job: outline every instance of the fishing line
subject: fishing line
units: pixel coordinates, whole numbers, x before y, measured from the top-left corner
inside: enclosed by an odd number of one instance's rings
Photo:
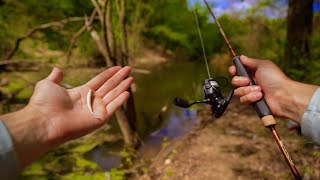
[[[198,18],[198,16],[196,12],[195,8],[193,8],[193,12],[197,27],[199,36],[201,42],[203,55],[204,57],[205,62],[208,75],[209,79],[211,79],[211,77],[209,67],[207,58],[204,44],[201,31],[200,28]]]

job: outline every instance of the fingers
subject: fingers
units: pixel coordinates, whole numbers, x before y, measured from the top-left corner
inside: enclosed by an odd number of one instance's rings
[[[241,61],[245,67],[249,70],[254,71],[258,68],[259,63],[263,62],[261,60],[257,60],[255,59],[249,58],[243,55],[240,56]],[[231,66],[230,68],[229,66],[229,73],[233,76],[238,75],[236,74],[236,70],[235,66]]]
[[[115,88],[105,95],[103,99],[106,104],[106,105],[113,101],[115,99],[121,94],[128,89],[133,82],[135,80],[131,77],[128,78],[123,81]]]
[[[231,66],[230,68],[229,66],[229,73],[233,76],[235,76],[232,80],[232,85],[240,88],[235,89],[234,93],[236,96],[240,96],[240,102],[246,104],[250,104],[255,102],[259,100],[263,97],[262,90],[260,86],[248,86],[250,82],[250,79],[246,77],[236,76],[237,75],[237,71],[235,66]],[[263,62],[263,61],[256,60],[251,58],[249,58],[243,55],[240,56],[241,61],[246,68],[251,71],[254,72],[258,69],[259,64]]]
[[[130,95],[129,92],[126,91],[121,94],[115,99],[106,106],[106,107],[108,114],[112,115],[110,114],[112,114],[121,106],[126,102]]]
[[[244,87],[240,87],[236,89],[235,88],[234,94],[237,96],[244,96],[250,93],[257,92],[261,92],[261,87],[259,86],[248,86]]]
[[[234,66],[230,66],[232,67],[228,67],[230,68],[228,69],[230,74],[233,76],[237,75],[236,74],[236,67]]]
[[[97,90],[96,95],[102,97],[103,97],[112,90],[120,84],[123,80],[124,79],[128,76],[131,71],[131,68],[127,66],[120,70],[113,76],[109,79]]]
[[[260,92],[252,92],[254,93],[250,93],[246,95],[241,97],[240,100],[240,102],[246,104],[250,104],[255,102],[259,100],[263,97],[263,94]]]
[[[236,76],[234,78],[233,76],[232,82],[231,82],[233,86],[238,87],[245,86],[249,85],[250,81],[249,78],[246,77]]]
[[[253,71],[257,69],[260,61],[255,59],[249,58],[243,55],[240,56],[241,61],[245,67],[249,70],[252,70]]]
[[[59,68],[55,67],[54,67],[52,71],[48,77],[45,79],[47,79],[57,84],[58,84],[62,81],[63,77],[63,73]]]
[[[119,66],[114,66],[116,67],[112,67],[105,70],[96,76],[87,83],[87,85],[91,87],[92,88],[94,89],[92,90],[97,90],[99,88],[109,79],[121,69],[121,67]]]
[[[233,78],[232,83],[235,87],[236,86],[240,88],[235,89],[234,93],[236,96],[240,96],[240,99],[241,103],[248,104],[254,103],[255,102],[261,99],[263,95],[261,91],[262,91],[261,87],[256,85],[248,86],[247,85],[249,84],[249,80],[248,78],[236,76],[236,77]],[[240,87],[243,86],[245,87]]]

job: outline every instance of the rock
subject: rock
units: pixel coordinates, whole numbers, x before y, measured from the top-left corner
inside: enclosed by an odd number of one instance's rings
[[[172,161],[170,160],[172,159],[166,159],[164,164],[166,165],[170,165]]]

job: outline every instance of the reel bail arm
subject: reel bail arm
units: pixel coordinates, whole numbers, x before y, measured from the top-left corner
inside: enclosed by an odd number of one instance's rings
[[[195,104],[201,104],[199,103],[207,104],[211,105],[211,110],[213,115],[217,118],[218,118],[224,113],[227,108],[232,97],[234,92],[233,88],[225,99],[221,93],[219,86],[216,80],[209,78],[204,81],[203,89],[204,95],[204,100],[196,101],[190,104],[188,101],[181,98],[175,98],[173,103],[177,106],[184,108],[188,108]]]

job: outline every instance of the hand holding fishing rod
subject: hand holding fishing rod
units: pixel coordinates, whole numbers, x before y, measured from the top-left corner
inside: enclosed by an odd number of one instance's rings
[[[175,98],[175,105],[186,108],[193,104],[201,103],[205,103],[210,104],[213,114],[217,118],[221,116],[226,109],[233,94],[233,89],[229,94],[229,96],[225,99],[221,94],[218,83],[216,81],[210,82],[211,79],[203,43],[202,36],[200,30],[198,21],[196,11],[194,10],[195,17],[201,41],[203,52],[204,57],[209,75],[209,79],[205,80],[203,88],[205,96],[205,100],[197,102],[190,104],[186,101],[179,98]],[[301,179],[301,178],[294,164],[282,142],[279,137],[275,129],[276,122],[268,105],[265,99],[263,97],[257,101],[252,103],[258,115],[262,120],[265,127],[269,128],[283,155],[292,173],[297,180]],[[233,57],[233,62],[236,68],[236,72],[239,76],[246,77],[248,81],[247,85],[255,87],[256,83],[245,67],[242,63],[240,58],[241,57],[237,56],[224,32],[219,22],[209,6],[208,1],[204,0],[205,3],[216,24],[228,47]],[[216,111],[222,111],[217,115]],[[213,98],[207,98],[211,96]],[[214,93],[207,93],[212,92]]]
[[[318,86],[306,84],[295,81],[292,80],[285,75],[280,68],[271,61],[267,60],[260,60],[249,58],[245,56],[241,56],[241,61],[249,71],[252,76],[258,84],[257,86],[247,86],[249,83],[249,79],[247,78],[237,76],[235,66],[231,66],[229,69],[229,73],[233,76],[236,76],[232,79],[232,83],[234,87],[238,87],[235,91],[235,95],[240,97],[241,103],[247,104],[251,104],[259,100],[263,97],[267,100],[268,104],[274,115],[274,116],[286,119],[294,120],[296,123],[301,124],[302,117],[306,110],[311,98],[315,92]],[[263,88],[263,94],[261,93]]]
[[[258,101],[254,103],[253,104],[254,107],[259,116],[262,120],[265,127],[269,128],[273,135],[291,171],[295,178],[296,179],[301,179],[301,177],[296,168],[286,149],[283,144],[278,135],[275,129],[276,122],[269,107],[264,98],[263,98]],[[247,71],[245,67],[242,63],[239,56],[237,56],[232,47],[221,26],[218,20],[212,11],[207,1],[205,0],[204,1],[208,9],[220,31],[230,51],[234,58],[233,61],[237,71],[237,74],[241,76],[247,77],[250,81],[249,85],[256,85],[255,81],[253,79],[249,73]]]
[[[283,144],[278,135],[275,129],[276,122],[269,107],[264,98],[263,98],[258,101],[254,103],[253,104],[254,107],[259,116],[262,120],[265,127],[269,128],[283,155],[291,171],[295,178],[296,179],[301,179],[301,177],[296,168],[286,149]],[[242,63],[239,56],[237,56],[232,47],[221,26],[219,22],[214,14],[211,9],[207,1],[205,0],[204,1],[205,3],[217,26],[218,26],[219,30],[225,41],[228,46],[231,53],[234,57],[233,62],[236,68],[237,72],[238,75],[242,76],[247,77],[250,81],[249,85],[256,85],[256,83],[255,82]]]

